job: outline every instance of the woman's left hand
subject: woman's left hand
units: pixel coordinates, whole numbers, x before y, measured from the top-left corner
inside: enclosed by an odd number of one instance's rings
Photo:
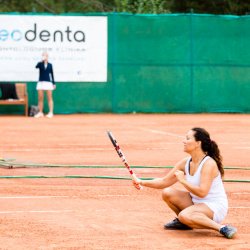
[[[183,171],[179,170],[177,170],[174,174],[179,182],[181,183],[185,180],[185,176]]]
[[[55,90],[56,89],[56,85],[54,83],[53,85],[53,89]]]

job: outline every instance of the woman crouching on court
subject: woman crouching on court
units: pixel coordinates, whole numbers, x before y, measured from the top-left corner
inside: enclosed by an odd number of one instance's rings
[[[217,143],[211,140],[208,132],[202,128],[194,128],[188,132],[184,142],[184,151],[191,156],[182,160],[164,177],[151,180],[141,180],[137,178],[133,180],[134,186],[137,188],[136,182],[143,186],[158,189],[164,189],[162,195],[163,199],[172,210],[176,213],[177,217],[171,222],[164,225],[164,229],[181,230],[187,230],[195,228],[200,229],[213,229],[218,231],[227,238],[232,238],[237,231],[237,229],[229,225],[220,225],[226,216],[228,209],[228,202],[222,181],[224,170],[222,164],[222,159]],[[169,187],[177,182],[181,183],[187,191],[183,191]]]

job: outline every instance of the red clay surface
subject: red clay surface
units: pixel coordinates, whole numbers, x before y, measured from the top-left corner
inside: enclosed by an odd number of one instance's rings
[[[224,182],[229,201],[229,212],[223,224],[230,224],[237,227],[238,231],[234,238],[229,240],[212,230],[194,230],[185,232],[164,230],[162,225],[172,220],[176,216],[161,199],[161,191],[147,188],[140,191],[131,186],[131,180],[71,178],[47,178],[35,179],[23,178],[19,179],[0,179],[0,241],[1,249],[202,249],[250,249],[249,219],[250,215],[250,183],[236,182]],[[172,166],[187,155],[183,152],[182,139],[193,126],[205,127],[210,133],[212,139],[219,144],[224,160],[224,166],[249,168],[250,150],[250,114],[155,114],[149,115],[143,114],[129,115],[111,114],[86,114],[84,115],[57,115],[52,119],[37,119],[18,116],[0,116],[0,123],[0,156],[39,163],[67,165],[122,165],[121,161],[114,149],[106,133],[108,128],[116,138],[129,163],[140,166]],[[0,176],[60,176],[84,175],[129,177],[128,169],[124,168],[32,168],[0,169]],[[138,177],[160,177],[168,173],[169,169],[133,168]],[[235,170],[225,169],[225,179],[250,180],[250,170]],[[179,188],[183,187],[179,184],[175,184]]]

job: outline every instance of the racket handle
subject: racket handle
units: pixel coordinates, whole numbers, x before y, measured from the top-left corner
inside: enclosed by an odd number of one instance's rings
[[[140,184],[136,182],[136,179],[138,179],[134,173],[132,175],[133,180],[134,180],[136,185],[139,189],[140,190],[144,189],[143,188]]]
[[[139,190],[142,190],[144,188],[138,183],[135,184],[138,186]]]

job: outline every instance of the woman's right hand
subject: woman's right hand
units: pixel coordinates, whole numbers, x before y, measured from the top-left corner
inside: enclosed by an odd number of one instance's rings
[[[139,184],[140,186],[142,182],[142,180],[137,178],[138,177],[132,177],[132,182],[135,188],[140,190]]]

